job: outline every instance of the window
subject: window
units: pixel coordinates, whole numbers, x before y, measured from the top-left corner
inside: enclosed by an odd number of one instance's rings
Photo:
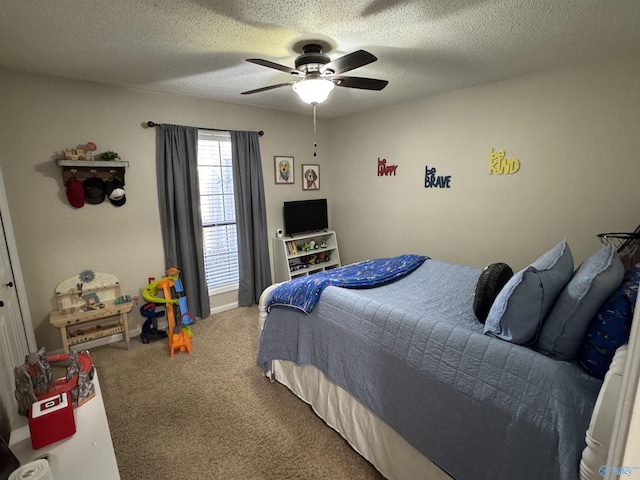
[[[199,130],[198,147],[198,167],[203,233],[204,258],[207,284],[210,294],[237,289],[238,283],[238,262],[237,241],[230,133],[226,132]]]

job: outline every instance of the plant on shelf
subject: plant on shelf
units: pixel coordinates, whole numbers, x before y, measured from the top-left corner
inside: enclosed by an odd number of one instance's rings
[[[104,160],[113,160],[120,159],[120,157],[118,153],[111,151],[107,151],[102,153],[101,152],[100,157]]]

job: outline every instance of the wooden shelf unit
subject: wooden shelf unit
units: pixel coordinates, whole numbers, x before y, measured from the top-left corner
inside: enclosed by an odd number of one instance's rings
[[[273,238],[273,243],[275,274],[275,281],[280,282],[287,281],[300,276],[309,275],[320,271],[324,271],[341,266],[339,253],[336,235],[334,231],[320,231],[279,238]],[[325,243],[326,247],[321,247],[308,251],[302,251],[302,245],[313,240],[318,245]],[[323,253],[329,257],[329,261],[322,261],[310,264],[308,262],[310,258],[319,254]],[[296,247],[295,254],[289,247],[291,241]]]
[[[70,178],[76,178],[81,181],[91,177],[97,177],[106,181],[112,178],[117,178],[125,186],[125,170],[129,165],[129,161],[115,160],[111,161],[103,160],[73,160],[59,159],[56,164],[62,168],[63,178],[63,185],[65,185]]]

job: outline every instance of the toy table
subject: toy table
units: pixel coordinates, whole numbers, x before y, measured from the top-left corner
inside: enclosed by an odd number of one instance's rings
[[[64,352],[69,353],[70,346],[113,335],[122,334],[128,350],[130,346],[130,337],[127,313],[132,310],[134,304],[130,301],[122,302],[119,278],[109,273],[90,272],[86,277],[77,276],[71,277],[61,282],[56,289],[56,295],[58,310],[50,312],[50,324],[60,330]]]

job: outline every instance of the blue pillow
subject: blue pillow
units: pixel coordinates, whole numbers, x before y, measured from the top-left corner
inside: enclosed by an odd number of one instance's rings
[[[565,239],[524,269],[516,273],[503,288],[496,298],[490,310],[485,323],[484,333],[491,335],[516,344],[529,344],[535,342],[540,326],[552,307],[555,300],[569,280],[573,272],[573,258],[569,247]]]
[[[640,262],[626,272],[623,282],[619,289],[609,298],[589,325],[585,339],[579,358],[579,363],[590,375],[603,379],[609,367],[617,348],[628,342],[640,280]]]
[[[624,267],[612,243],[602,248],[585,260],[572,277],[567,285],[562,291],[542,327],[536,349],[541,353],[557,360],[572,360],[577,357],[583,344],[585,335],[591,321],[602,305],[619,287],[622,282],[624,274]]]

